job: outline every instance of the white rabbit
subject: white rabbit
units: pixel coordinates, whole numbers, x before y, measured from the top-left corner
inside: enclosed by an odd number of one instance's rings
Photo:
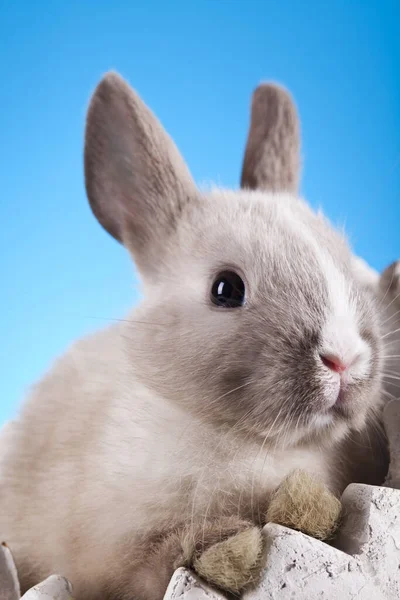
[[[197,188],[176,147],[148,108],[117,74],[106,74],[94,93],[88,113],[85,148],[86,189],[92,210],[105,229],[126,246],[141,273],[144,299],[126,319],[75,343],[33,390],[16,423],[6,432],[1,462],[0,533],[13,550],[24,589],[56,571],[71,579],[80,600],[103,596],[141,600],[161,600],[174,568],[181,564],[196,565],[204,550],[223,540],[234,540],[244,558],[237,581],[250,582],[259,563],[261,543],[258,527],[264,523],[269,498],[284,476],[296,468],[310,470],[338,495],[350,481],[380,482],[384,476],[386,455],[377,417],[381,403],[382,344],[377,302],[360,280],[348,243],[320,214],[316,215],[297,195],[299,164],[299,137],[296,111],[288,94],[278,86],[260,86],[253,100],[265,105],[264,131],[251,130],[240,191],[214,190],[206,194]],[[231,547],[218,569],[234,569]]]

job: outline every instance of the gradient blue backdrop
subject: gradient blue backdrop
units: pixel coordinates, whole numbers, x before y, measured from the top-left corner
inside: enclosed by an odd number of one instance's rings
[[[0,1],[1,92],[0,97],[0,224],[1,297],[0,422],[11,416],[27,387],[76,336],[103,325],[108,319],[120,317],[137,296],[137,277],[123,249],[101,230],[89,211],[83,187],[82,144],[85,111],[90,94],[103,72],[113,67],[129,79],[174,137],[198,182],[213,180],[227,186],[237,186],[248,124],[250,93],[261,80],[279,80],[294,94],[302,117],[304,166],[302,190],[314,207],[320,204],[336,223],[345,221],[356,251],[380,270],[400,254],[400,2],[390,1],[348,2],[240,0],[130,1]]]

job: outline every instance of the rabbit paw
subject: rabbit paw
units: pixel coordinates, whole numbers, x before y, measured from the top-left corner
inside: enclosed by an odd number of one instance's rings
[[[267,513],[267,522],[273,522],[302,532],[312,537],[322,540],[326,540],[332,537],[340,523],[342,507],[341,503],[322,482],[315,477],[302,470],[296,470],[287,476],[277,489],[270,502]]]
[[[210,547],[194,561],[193,566],[196,572],[207,581],[216,586],[229,592],[238,593],[258,580],[263,550],[262,531],[257,527],[253,526],[248,529]]]
[[[197,573],[201,577],[211,585],[217,587],[226,592],[237,594],[246,588],[258,582],[263,562],[264,542],[261,530],[252,523],[231,517],[226,517],[207,524],[198,531],[198,541],[193,536],[193,530],[187,532],[181,542],[184,550],[186,566],[193,568]]]

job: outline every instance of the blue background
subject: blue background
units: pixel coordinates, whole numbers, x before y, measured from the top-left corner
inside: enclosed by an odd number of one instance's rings
[[[123,249],[98,226],[88,207],[83,187],[82,146],[85,112],[89,96],[104,71],[114,68],[128,78],[173,136],[199,183],[212,180],[225,186],[237,186],[248,125],[250,94],[261,80],[276,80],[289,87],[296,100],[302,117],[304,168],[302,190],[313,206],[321,205],[334,223],[345,223],[356,251],[380,270],[400,254],[400,3],[396,1],[347,2],[240,0],[130,1],[0,2],[0,45],[1,67],[0,122],[1,190],[0,194],[1,336],[0,384],[0,422],[10,417],[26,390],[75,337],[105,324],[108,319],[121,317],[138,295],[136,274]]]

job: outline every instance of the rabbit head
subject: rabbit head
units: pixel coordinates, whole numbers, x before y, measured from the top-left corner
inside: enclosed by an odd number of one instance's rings
[[[352,272],[352,255],[345,239],[319,214],[315,214],[297,194],[299,175],[299,127],[296,109],[288,93],[278,85],[260,85],[254,93],[250,129],[243,166],[241,190],[199,190],[172,140],[139,97],[118,74],[107,74],[95,90],[88,111],[85,144],[85,175],[87,194],[93,212],[103,227],[129,250],[142,277],[144,298],[124,330],[128,358],[137,377],[158,394],[202,419],[255,434],[276,445],[292,445],[308,439],[330,440],[344,435],[350,428],[362,428],[375,405],[380,385],[380,343],[374,301],[358,284]]]

